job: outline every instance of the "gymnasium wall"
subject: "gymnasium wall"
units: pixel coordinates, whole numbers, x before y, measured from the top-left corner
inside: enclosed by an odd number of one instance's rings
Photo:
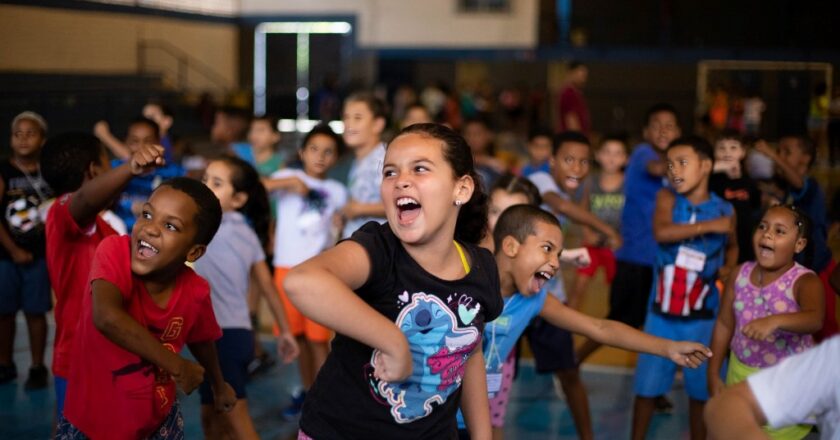
[[[228,89],[238,85],[238,29],[234,23],[218,23],[157,16],[8,5],[0,5],[0,41],[2,45],[0,60],[0,72],[103,74],[138,74],[138,43],[145,40],[163,40],[211,68],[220,77],[215,83],[192,69],[188,70],[190,88],[199,89],[218,85],[220,79]],[[173,82],[178,63],[174,57],[159,50],[149,50],[145,53],[148,65]]]

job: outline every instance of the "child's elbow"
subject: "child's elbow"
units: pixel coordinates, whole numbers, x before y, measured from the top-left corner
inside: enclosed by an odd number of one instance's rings
[[[105,310],[94,310],[93,315],[93,322],[96,329],[105,336],[107,336],[113,333],[114,329],[118,327],[117,318],[115,314]]]
[[[297,303],[297,299],[304,292],[306,283],[306,267],[297,266],[290,270],[283,282],[283,288],[288,297],[293,303]]]

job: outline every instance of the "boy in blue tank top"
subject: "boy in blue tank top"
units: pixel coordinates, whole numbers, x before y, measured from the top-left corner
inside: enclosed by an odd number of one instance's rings
[[[649,312],[645,324],[645,332],[657,336],[688,340],[709,344],[719,303],[719,292],[715,283],[722,269],[732,267],[737,259],[734,211],[732,205],[708,191],[708,182],[713,164],[713,151],[708,142],[698,137],[689,136],[677,139],[671,143],[666,151],[666,164],[669,187],[663,188],[657,195],[653,221],[653,235],[659,245],[656,249]],[[655,398],[670,390],[676,370],[675,365],[645,354],[639,356],[634,383],[635,398],[632,439],[644,439],[655,405]],[[708,398],[705,375],[706,365],[694,370],[685,370],[685,387],[689,398],[691,439],[705,438],[705,430],[702,419],[705,402]]]

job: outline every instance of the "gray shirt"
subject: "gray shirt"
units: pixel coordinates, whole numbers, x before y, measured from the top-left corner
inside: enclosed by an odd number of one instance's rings
[[[205,254],[194,263],[194,270],[209,282],[211,289],[211,298],[214,312],[220,328],[230,328],[251,329],[247,298],[251,269],[253,265],[265,259],[264,252],[257,236],[243,215],[236,211],[223,213],[222,221],[218,231],[210,243]]]

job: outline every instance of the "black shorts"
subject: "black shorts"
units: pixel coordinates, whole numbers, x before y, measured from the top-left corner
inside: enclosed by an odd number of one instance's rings
[[[552,373],[556,371],[576,369],[576,366],[572,334],[566,330],[553,325],[537,316],[526,330],[529,343],[535,359],[535,368],[538,373]]]
[[[607,319],[619,321],[635,328],[639,328],[644,324],[653,280],[653,271],[651,267],[618,260],[615,277],[611,285],[610,296],[610,309]]]
[[[220,366],[224,380],[234,389],[237,399],[246,399],[246,391],[245,387],[248,376],[247,367],[254,355],[254,340],[253,331],[246,329],[223,329],[223,336],[215,342]],[[202,405],[213,404],[213,394],[209,381],[205,380],[199,388]]]

